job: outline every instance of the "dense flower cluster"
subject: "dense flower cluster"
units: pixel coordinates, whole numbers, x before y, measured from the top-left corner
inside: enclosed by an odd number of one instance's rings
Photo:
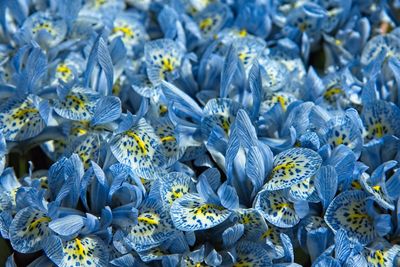
[[[0,234],[19,256],[36,252],[37,257],[29,266],[277,266],[399,266],[400,242],[400,28],[396,28],[400,1],[348,0],[224,0],[173,0],[167,1],[133,0],[0,0]],[[37,146],[53,161],[47,169],[38,169],[30,162],[28,173],[17,173],[9,156],[26,152]],[[17,266],[13,255],[8,258],[7,266]]]

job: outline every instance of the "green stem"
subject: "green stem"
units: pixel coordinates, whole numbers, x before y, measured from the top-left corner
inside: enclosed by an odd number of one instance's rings
[[[22,177],[22,175],[26,174],[28,170],[27,169],[27,157],[26,153],[23,153],[19,155],[18,164],[18,177]]]

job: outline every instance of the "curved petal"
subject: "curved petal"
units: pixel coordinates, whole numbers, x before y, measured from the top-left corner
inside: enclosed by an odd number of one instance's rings
[[[54,101],[54,111],[59,115],[64,118],[77,121],[86,120],[90,120],[94,114],[97,101],[99,100],[99,96],[92,90],[80,87],[75,87],[63,97]]]
[[[109,255],[108,250],[103,242],[99,237],[95,236],[89,236],[81,238],[75,238],[69,241],[63,242],[59,237],[55,236],[51,236],[46,242],[44,249],[45,253],[54,263],[61,267],[80,266],[95,266],[104,267],[108,266]]]
[[[181,158],[185,150],[179,141],[178,134],[176,133],[175,126],[167,119],[160,119],[153,122],[152,124],[154,128],[156,134],[159,136],[161,144],[163,148],[163,152],[166,158],[168,166],[171,166]]]
[[[159,85],[161,81],[167,79],[166,75],[175,71],[180,67],[183,56],[183,52],[181,48],[173,41],[169,39],[160,39],[152,41],[146,43],[144,49],[146,60],[147,74],[150,81],[155,85]]]
[[[38,251],[42,249],[43,242],[51,233],[49,226],[51,219],[47,214],[42,211],[38,210],[33,207],[26,207],[18,212],[14,218],[10,226],[9,231],[10,238],[11,244],[15,250],[24,253],[30,253]]]
[[[351,191],[346,191],[337,196],[330,204],[327,209],[324,217],[326,222],[335,233],[341,228],[347,231],[349,238],[355,239],[364,244],[366,244],[373,240],[376,236],[376,232],[373,223],[373,218],[368,215],[366,205],[366,199],[367,195],[362,191]]]
[[[305,179],[303,181],[292,186],[288,189],[288,196],[293,200],[305,200],[309,202],[314,202],[312,203],[319,202],[319,200],[317,190],[315,184],[315,176],[313,176],[313,177]]]
[[[212,129],[217,126],[224,130],[225,134],[229,136],[232,124],[239,109],[240,105],[236,102],[230,99],[226,98],[213,99],[209,100],[203,110],[204,115],[201,123],[204,134],[208,136]]]
[[[261,238],[264,233],[268,230],[268,227],[262,215],[258,210],[254,209],[238,209],[237,208],[236,213],[238,216],[238,223],[242,224],[244,227],[243,239],[249,240],[249,241],[253,240],[257,240]]]
[[[255,209],[259,210],[263,215],[267,221],[276,226],[284,228],[288,228],[292,227],[297,224],[300,220],[299,216],[296,214],[293,203],[289,202],[283,194],[283,191],[274,191],[262,190],[258,195],[254,204]]]
[[[366,258],[369,265],[370,266],[393,266],[398,265],[395,263],[395,259],[400,251],[400,246],[398,245],[394,245],[391,247],[380,249],[367,249],[363,252]]]
[[[181,198],[177,199],[172,205],[170,212],[172,220],[176,228],[183,231],[202,230],[211,228],[223,222],[231,215],[230,211],[219,205],[206,203],[199,195],[195,194],[186,194]]]
[[[146,170],[154,171],[154,169],[163,165],[164,161],[160,149],[160,141],[154,130],[144,119],[140,119],[137,125],[122,133],[115,136],[110,142],[110,150],[118,161],[131,167],[134,171],[142,176],[146,174]],[[151,179],[155,178],[151,176],[145,178]]]
[[[317,172],[319,168],[322,163],[322,159],[317,153],[310,149],[304,148],[292,148],[281,153],[277,155],[274,161],[274,166],[270,175],[269,181],[265,184],[264,188],[268,190],[277,190],[287,188],[304,180],[311,177]]]
[[[173,228],[172,222],[167,210],[157,201],[153,199],[148,198],[143,204],[139,211],[138,222],[136,225],[129,226],[127,230],[128,232],[127,240],[129,241],[130,245],[134,247],[139,246],[151,246],[159,243],[169,238],[173,235],[175,231]]]
[[[364,106],[361,115],[367,134],[366,138],[369,140],[375,138],[380,138],[386,135],[391,135],[400,136],[400,127],[398,123],[400,119],[400,110],[397,106],[390,102],[379,100]]]
[[[269,266],[272,264],[267,252],[261,244],[246,241],[242,241],[237,244],[236,249],[236,262],[232,265],[237,267],[241,266]]]
[[[353,150],[357,157],[360,155],[363,143],[362,135],[360,129],[355,125],[351,119],[346,116],[344,117],[337,117],[332,119],[324,126],[320,132],[325,143],[329,143],[333,148],[342,144],[348,147]]]
[[[170,205],[177,199],[188,193],[191,188],[192,182],[191,177],[183,173],[173,172],[165,176],[160,177],[160,195],[163,200],[163,203]]]
[[[1,105],[0,110],[0,130],[2,131],[4,138],[8,141],[20,141],[28,139],[36,136],[43,131],[46,125],[45,120],[40,116],[39,106],[34,105],[36,101],[30,96],[26,97],[28,98],[13,98]]]

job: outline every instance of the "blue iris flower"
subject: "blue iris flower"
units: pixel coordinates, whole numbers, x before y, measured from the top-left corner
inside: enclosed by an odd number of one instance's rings
[[[5,266],[15,266],[25,254],[40,253],[28,266],[397,266],[400,253],[400,177],[399,165],[400,129],[400,55],[398,1],[323,0],[219,1],[172,0],[168,1],[97,0],[45,1],[2,0],[0,4],[0,234],[13,251]]]

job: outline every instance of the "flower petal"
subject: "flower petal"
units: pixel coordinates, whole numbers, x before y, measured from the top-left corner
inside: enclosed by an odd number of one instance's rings
[[[26,98],[15,98],[11,99],[3,104],[0,108],[0,129],[3,133],[4,137],[7,141],[20,141],[28,139],[36,136],[43,131],[46,125],[45,120],[40,116],[39,106],[35,105],[35,100],[31,95]]]
[[[211,228],[221,223],[227,219],[231,214],[231,212],[223,207],[215,204],[211,204],[207,203],[196,194],[187,194],[175,201],[172,206],[170,211],[171,217],[176,228],[183,231],[202,230]]]
[[[80,87],[75,87],[62,99],[55,100],[54,105],[54,109],[57,114],[64,118],[77,121],[84,120],[90,120],[94,114],[97,101],[98,101],[99,97],[94,91]]]
[[[400,110],[397,106],[390,102],[379,100],[364,106],[361,115],[367,134],[366,138],[369,140],[375,138],[380,138],[386,135],[391,135],[400,136],[400,127],[398,123],[400,119]]]
[[[232,265],[237,267],[242,266],[271,266],[271,260],[268,255],[267,251],[265,250],[261,244],[246,241],[242,241],[237,244],[236,249],[236,262]]]
[[[44,249],[47,256],[56,264],[61,267],[80,266],[96,266],[103,267],[108,266],[109,254],[107,249],[104,243],[99,237],[95,236],[89,236],[81,238],[79,237],[73,239],[69,241],[63,242],[60,238],[56,236],[51,236],[47,241]]]
[[[173,41],[169,39],[160,39],[152,41],[146,43],[144,49],[145,56],[146,60],[147,74],[150,81],[155,85],[159,85],[161,81],[167,79],[166,75],[175,71],[180,67],[183,55],[182,49]]]
[[[294,204],[288,201],[281,190],[277,191],[273,191],[263,190],[258,195],[255,202],[254,207],[261,212],[267,221],[276,226],[284,228],[288,228],[292,227],[297,224],[300,220],[299,216],[295,213]]]
[[[277,155],[274,161],[274,167],[272,170],[269,181],[265,184],[264,188],[268,190],[277,190],[287,188],[304,180],[314,175],[318,170],[322,162],[321,158],[317,153],[310,149],[304,148],[292,148],[281,153]]]
[[[154,130],[144,119],[140,119],[137,125],[122,133],[117,135],[111,140],[110,147],[113,154],[118,161],[131,167],[136,173],[145,174],[145,169],[153,170],[163,164],[163,160],[160,149],[160,141]],[[154,179],[154,177],[145,177],[149,179]]]
[[[332,201],[327,209],[324,217],[326,222],[335,233],[341,228],[347,231],[349,237],[357,240],[363,244],[366,244],[373,240],[376,236],[376,232],[373,223],[373,218],[367,214],[366,201],[367,194],[362,191],[354,191],[350,190],[344,192],[339,195]]]
[[[191,187],[192,182],[190,177],[184,173],[172,172],[165,176],[160,177],[160,195],[163,200],[163,203],[170,205],[177,199],[188,193]]]
[[[213,128],[217,126],[224,130],[225,134],[228,136],[230,132],[231,124],[232,124],[237,113],[239,109],[239,104],[231,99],[225,98],[220,98],[218,99],[213,99],[208,102],[207,103],[203,110],[204,116],[201,123],[203,132],[207,135],[211,132]]]
[[[142,205],[139,211],[138,219],[138,223],[135,225],[129,226],[127,230],[128,232],[127,240],[129,241],[130,245],[134,247],[139,246],[150,246],[156,245],[161,242],[171,237],[174,233],[172,222],[167,210],[157,201],[149,197]]]
[[[43,241],[52,233],[48,226],[51,220],[45,212],[38,210],[33,207],[26,207],[18,212],[14,218],[10,226],[9,232],[10,238],[11,243],[14,249],[22,253],[30,253],[38,251],[42,249]]]

